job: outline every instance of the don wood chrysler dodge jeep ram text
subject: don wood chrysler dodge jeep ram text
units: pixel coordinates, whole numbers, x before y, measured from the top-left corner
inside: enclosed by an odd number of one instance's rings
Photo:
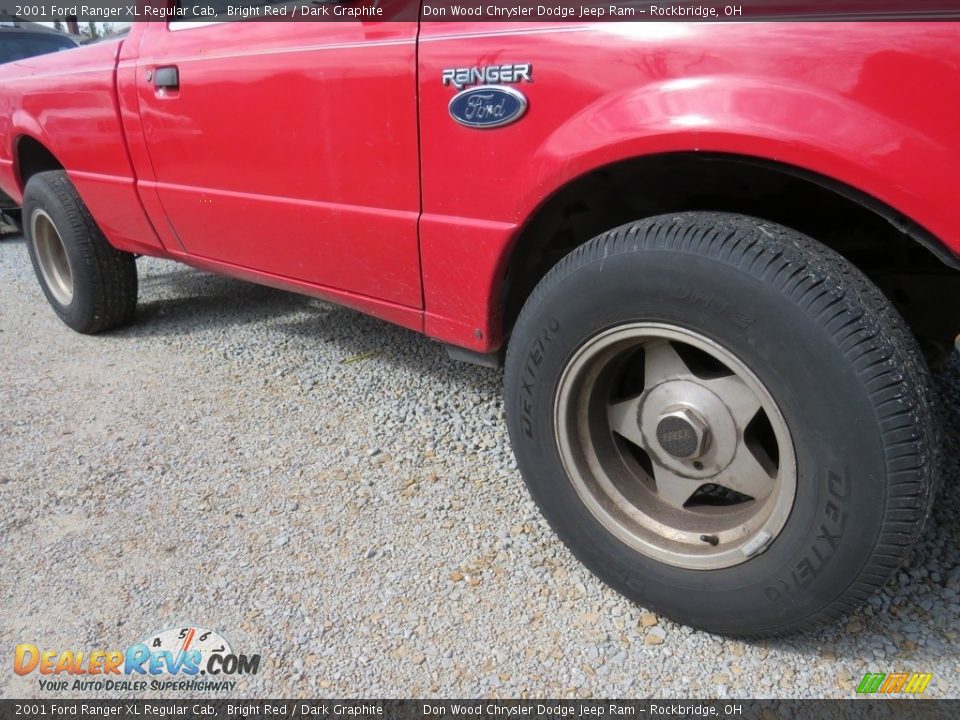
[[[126,38],[0,66],[0,188],[22,205],[27,246],[43,291],[57,316],[79,333],[103,332],[133,319],[137,300],[137,256],[152,255],[341,303],[436,338],[463,358],[490,363],[505,355],[505,407],[513,448],[529,490],[558,535],[590,570],[628,597],[689,625],[729,634],[778,635],[836,619],[882,586],[918,537],[941,478],[939,422],[927,365],[945,358],[960,327],[960,124],[960,25],[950,23],[580,24],[392,22],[182,24],[176,21],[134,24]]]

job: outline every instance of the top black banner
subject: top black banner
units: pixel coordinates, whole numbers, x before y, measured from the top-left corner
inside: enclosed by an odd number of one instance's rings
[[[102,0],[49,2],[25,0],[0,0],[0,25],[22,22],[86,21],[117,23],[152,22],[311,21],[385,22],[390,21],[457,22],[605,22],[668,21],[704,22],[787,21],[839,21],[960,20],[960,3],[955,0],[823,0],[803,2],[796,0],[756,0],[741,2],[684,2],[656,0],[299,0],[280,2],[265,0]]]

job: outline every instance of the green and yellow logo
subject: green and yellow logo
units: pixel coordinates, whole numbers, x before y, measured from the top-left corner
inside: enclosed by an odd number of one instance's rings
[[[895,694],[899,693],[914,694],[920,694],[924,692],[932,679],[933,673],[913,673],[900,672],[896,673],[866,673],[856,690],[857,694]]]

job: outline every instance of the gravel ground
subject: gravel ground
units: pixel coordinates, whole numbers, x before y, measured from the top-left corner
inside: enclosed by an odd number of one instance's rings
[[[261,673],[239,679],[234,696],[417,696],[850,697],[864,672],[919,671],[935,673],[927,696],[960,697],[960,496],[944,491],[914,559],[869,605],[840,624],[804,638],[744,643],[689,630],[628,603],[585,571],[553,536],[524,491],[505,434],[500,372],[451,362],[439,344],[342,308],[149,259],[141,259],[140,318],[134,326],[95,339],[72,333],[56,319],[36,285],[22,238],[8,236],[0,245],[0,606],[0,696],[58,696],[11,672],[13,647],[22,641],[62,649],[125,648],[158,628],[188,623],[220,629],[238,651],[263,654]],[[950,428],[960,427],[960,357],[937,378]],[[948,487],[958,476],[957,436],[952,433]]]

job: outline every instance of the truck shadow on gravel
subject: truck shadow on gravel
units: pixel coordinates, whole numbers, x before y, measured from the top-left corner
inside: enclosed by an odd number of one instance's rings
[[[264,321],[304,309],[313,301],[307,297],[227,277],[204,273],[182,266],[167,272],[142,274],[139,280],[140,300],[135,321],[115,334],[134,337],[141,334],[160,335],[183,335],[208,329],[212,326],[246,325]]]
[[[140,274],[140,301],[134,323],[110,334],[118,337],[179,336],[267,323],[271,330],[283,332],[309,343],[322,344],[347,358],[374,352],[411,371],[442,381],[455,381],[469,385],[463,389],[479,390],[491,381],[500,382],[500,371],[450,360],[442,345],[420,334],[351,309],[310,297],[179,266],[165,272]]]
[[[324,305],[315,309],[315,315],[310,318],[296,318],[281,324],[284,331],[313,343],[320,343],[334,347],[346,357],[359,357],[368,352],[375,352],[387,358],[391,365],[439,382],[456,382],[463,391],[484,389],[492,382],[501,384],[503,371],[450,359],[443,345],[420,334],[338,306]]]

